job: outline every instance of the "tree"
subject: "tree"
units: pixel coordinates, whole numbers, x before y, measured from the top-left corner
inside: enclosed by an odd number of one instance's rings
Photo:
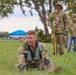
[[[15,0],[0,0],[0,14],[1,18],[6,17],[4,16],[9,16],[7,15],[13,13],[15,1],[17,0],[13,1]]]
[[[0,12],[1,18],[9,15],[10,14],[15,13],[13,11],[15,7],[15,6],[19,6],[21,9],[24,15],[26,15],[26,11],[25,7],[30,8],[29,11],[31,14],[32,15],[33,15],[32,10],[36,10],[37,11],[41,21],[43,23],[46,35],[48,36],[49,34],[47,24],[46,22],[47,16],[50,12],[51,14],[52,8],[52,4],[51,6],[52,2],[53,1],[54,5],[55,5],[57,1],[60,1],[58,0],[4,0],[0,0]],[[63,1],[67,7],[67,10],[72,10],[72,12],[76,13],[76,9],[75,11],[76,7],[76,0],[59,0],[61,1]],[[48,11],[47,9],[48,6]],[[74,7],[71,7],[72,6]]]
[[[76,13],[76,0],[68,0],[67,2],[68,8],[67,6],[67,10],[71,10],[72,11],[71,14],[74,13]]]
[[[25,7],[26,7],[30,8],[29,13],[30,11],[31,15],[33,15],[32,10],[36,10],[37,11],[41,21],[43,23],[46,35],[48,36],[49,34],[47,25],[46,20],[46,16],[47,18],[46,13],[47,15],[46,8],[48,6],[48,2],[50,4],[52,4],[50,2],[52,1],[50,0],[0,0],[0,5],[1,3],[0,8],[1,6],[0,10],[1,12],[0,13],[1,17],[9,16],[7,15],[12,13],[13,13],[13,12],[15,5],[21,6],[20,7],[24,15],[26,11]],[[51,7],[52,6],[50,6],[50,7]]]
[[[0,32],[0,38],[7,37],[8,37],[8,34],[10,33],[6,32]]]

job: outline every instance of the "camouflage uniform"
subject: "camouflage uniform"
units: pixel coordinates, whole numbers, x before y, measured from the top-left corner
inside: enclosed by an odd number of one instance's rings
[[[76,14],[72,14],[72,18],[75,17],[75,22],[71,19],[69,22],[69,27],[70,37],[69,42],[70,40],[69,44],[68,53],[70,51],[70,47],[72,43],[72,39],[74,43],[74,50],[76,53]]]
[[[50,14],[48,18],[48,24],[52,29],[54,29],[54,33],[53,34],[55,34],[55,38],[56,38],[56,53],[58,53],[58,50],[60,55],[62,55],[64,52],[63,51],[64,48],[63,48],[63,44],[65,43],[63,42],[64,38],[63,37],[65,36],[63,35],[65,31],[68,31],[68,21],[69,21],[69,17],[68,14],[65,13],[63,10],[63,8],[61,2],[59,1],[59,2],[58,1],[56,5],[60,5],[62,8],[59,10],[57,9],[51,13]],[[54,54],[55,54],[55,49],[54,49]],[[54,37],[54,36],[53,36]],[[55,47],[54,48],[55,48]]]
[[[41,70],[44,69],[44,70],[47,69],[49,72],[53,72],[54,71],[54,67],[51,61],[48,59],[48,53],[47,53],[47,49],[46,46],[43,43],[38,42],[39,43],[39,45],[37,44],[36,47],[34,49],[31,49],[35,51],[32,53],[28,45],[27,45],[26,41],[24,44],[21,45],[21,46],[18,48],[18,53],[17,52],[18,64],[16,66],[19,67],[21,64],[25,66],[28,66],[28,68],[38,68],[38,69],[41,69]],[[39,50],[39,46],[40,46],[40,50],[38,54],[39,56],[36,57],[41,57],[38,60],[36,60],[32,58],[32,60],[30,60],[30,58],[29,58],[30,56],[28,56],[29,54],[27,54],[27,56],[26,57],[24,53],[28,53],[26,51],[28,51],[28,48],[30,52],[32,53],[31,55],[36,52],[37,53],[36,51],[37,51],[37,49]],[[45,60],[45,57],[48,61]],[[35,57],[36,55],[31,57]],[[27,46],[25,46],[26,44]],[[46,61],[46,63],[44,61]],[[25,51],[25,50],[27,50]],[[47,62],[49,62],[47,63]],[[35,49],[35,50],[34,50]],[[30,60],[30,61],[29,60]]]

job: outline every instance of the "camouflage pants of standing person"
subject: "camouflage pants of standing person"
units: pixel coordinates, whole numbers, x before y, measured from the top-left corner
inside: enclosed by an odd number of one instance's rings
[[[64,54],[64,49],[63,51],[64,47],[64,35],[62,33],[58,33],[55,35],[56,41],[56,51],[55,53],[55,49],[54,43],[55,45],[54,41],[53,44],[54,48],[53,46],[54,51],[53,54],[57,53],[58,54],[59,52],[59,56],[60,55]]]

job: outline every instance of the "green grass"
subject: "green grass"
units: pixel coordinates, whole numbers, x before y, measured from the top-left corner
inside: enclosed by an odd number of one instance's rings
[[[17,56],[17,51],[18,47],[22,44],[20,41],[16,40],[0,40],[0,75],[57,75],[56,73],[49,73],[46,71],[40,71],[36,69],[31,70],[27,71],[25,70],[21,72],[15,68],[15,64],[17,64],[17,59],[16,54]],[[50,59],[53,63],[56,68],[57,66],[61,65],[63,69],[61,73],[59,74],[58,75],[76,75],[76,53],[71,50],[71,52],[67,53],[65,48],[65,54],[63,56],[57,55],[58,56],[53,56],[52,51],[53,46],[52,45],[51,43],[45,43],[49,51],[50,55],[49,54]]]

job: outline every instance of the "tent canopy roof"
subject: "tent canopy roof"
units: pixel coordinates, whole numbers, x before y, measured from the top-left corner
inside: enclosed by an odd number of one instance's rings
[[[24,31],[22,30],[18,30],[16,31],[15,31],[11,33],[8,34],[10,35],[24,35],[28,34]]]

